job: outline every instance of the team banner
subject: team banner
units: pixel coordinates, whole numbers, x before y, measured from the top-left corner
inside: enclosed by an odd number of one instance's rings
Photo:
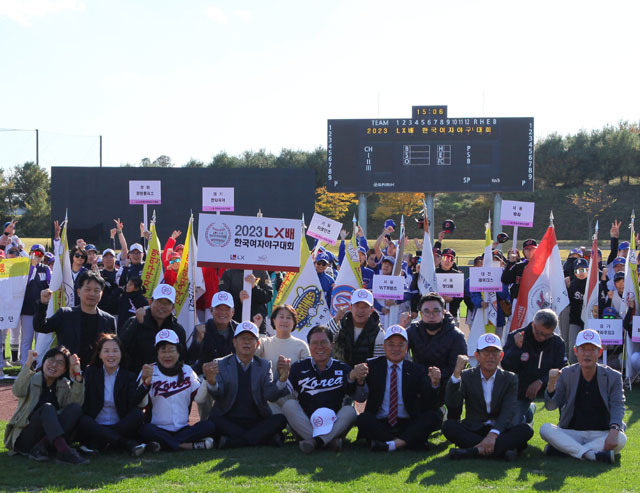
[[[430,292],[438,292],[438,287],[436,273],[435,263],[433,255],[433,250],[428,225],[424,229],[424,234],[421,259],[420,264],[420,270],[418,278],[418,287],[421,295],[424,295]],[[427,217],[426,210],[425,208],[425,217]]]
[[[581,318],[586,326],[589,322],[589,319],[598,319],[598,314],[593,315],[594,307],[598,307],[598,301],[599,291],[598,287],[600,272],[599,272],[597,251],[598,252],[597,240],[598,228],[598,223],[596,222],[595,232],[593,236],[593,240],[591,252],[591,257],[589,262],[587,280],[585,291],[583,294],[583,305],[581,314]]]
[[[297,272],[300,268],[300,244],[302,235],[299,219],[270,218],[264,217],[223,215],[200,213],[199,217],[198,232],[199,255],[198,266],[205,267],[244,269],[260,269]]]
[[[346,251],[332,291],[331,302],[331,315],[333,316],[342,308],[350,306],[351,294],[357,289],[362,288],[362,277],[360,267],[356,235],[357,228],[354,216],[353,227],[353,231],[351,239],[346,245]]]
[[[143,285],[146,290],[145,296],[150,299],[153,291],[163,277],[163,268],[161,260],[161,248],[158,236],[156,231],[155,220],[151,222],[150,230],[151,236],[149,241],[147,255],[142,273],[142,277]]]
[[[71,269],[71,263],[68,245],[67,230],[68,220],[65,219],[62,230],[59,252],[56,256],[52,271],[49,289],[53,292],[47,308],[47,317],[51,317],[59,308],[63,307],[74,306],[75,302],[75,297],[74,282]],[[37,347],[39,354],[43,354],[43,347]],[[40,334],[37,338],[43,338],[45,334]]]
[[[0,297],[0,330],[9,329],[17,327],[20,319],[20,314],[24,298],[30,267],[30,259],[27,257],[17,257],[19,258],[5,259],[0,260]]]

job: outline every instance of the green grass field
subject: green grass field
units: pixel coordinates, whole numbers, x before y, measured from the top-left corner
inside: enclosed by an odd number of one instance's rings
[[[370,453],[363,441],[347,444],[341,453],[321,451],[309,456],[302,455],[294,441],[289,440],[282,449],[259,447],[223,451],[160,453],[132,459],[125,455],[107,454],[94,458],[89,466],[73,466],[36,463],[22,456],[10,456],[0,448],[0,490],[5,492],[32,491],[194,491],[252,490],[265,491],[420,491],[427,487],[432,491],[561,491],[634,492],[640,489],[640,473],[637,466],[640,459],[640,412],[636,410],[640,404],[640,389],[627,393],[628,442],[619,459],[612,466],[566,458],[548,458],[542,454],[544,443],[537,432],[543,422],[557,422],[557,411],[537,411],[534,422],[535,434],[528,448],[514,464],[492,459],[452,462],[447,457],[448,444],[439,433],[431,439],[432,449],[423,453],[403,451],[388,453]],[[355,440],[353,429],[347,438]]]

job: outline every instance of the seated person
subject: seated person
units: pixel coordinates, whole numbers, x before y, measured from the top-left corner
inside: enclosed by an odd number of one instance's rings
[[[219,449],[262,444],[282,446],[281,432],[286,425],[286,418],[281,414],[273,414],[266,401],[275,401],[291,392],[287,383],[290,367],[290,360],[283,357],[278,358],[277,368],[280,378],[275,383],[270,361],[254,356],[260,343],[258,329],[252,322],[244,321],[237,326],[233,340],[235,353],[218,360],[208,362],[203,365],[203,370],[210,393],[215,401],[209,418],[210,422],[215,424],[216,433],[219,437]]]
[[[126,450],[134,457],[141,455],[147,446],[138,442],[137,434],[143,423],[143,413],[141,408],[147,404],[147,390],[136,382],[136,375],[120,367],[123,352],[120,340],[113,334],[103,334],[97,343],[93,359],[83,374],[87,391],[83,406],[84,415],[80,418],[81,442],[92,449],[104,449],[109,446]],[[157,452],[159,445],[155,443],[149,447]]]
[[[457,408],[465,404],[466,416],[464,420],[460,421],[449,419],[441,426],[444,436],[458,447],[450,450],[449,455],[450,460],[483,456],[503,457],[508,461],[516,460],[518,451],[525,449],[528,441],[533,435],[533,429],[516,415],[516,404],[518,379],[516,375],[498,367],[504,355],[499,338],[494,334],[488,333],[479,337],[474,355],[479,365],[463,371],[468,361],[467,355],[460,355],[452,376],[447,385],[445,396],[445,405]]]
[[[405,359],[408,349],[408,338],[406,330],[401,325],[393,325],[386,330],[384,342],[385,356],[369,359],[367,363],[369,369],[366,381],[369,391],[368,398],[364,412],[358,416],[357,423],[360,433],[370,444],[371,449],[375,451],[392,451],[403,448],[416,449],[424,449],[429,435],[441,426],[442,416],[438,409],[438,388],[441,376],[440,369],[433,367],[427,369],[420,364]]]
[[[542,424],[539,435],[549,444],[545,447],[545,455],[569,455],[578,459],[584,459],[612,464],[615,459],[614,454],[620,452],[626,443],[624,417],[624,397],[621,373],[596,362],[603,350],[599,333],[588,328],[578,334],[574,350],[579,362],[563,369],[551,369],[545,397],[545,407],[550,410],[560,408],[560,417],[558,426],[548,423]]]
[[[56,450],[56,461],[72,464],[88,464],[89,460],[80,456],[69,444],[69,440],[82,414],[81,404],[84,398],[84,385],[79,358],[75,355],[70,355],[68,350],[63,346],[56,346],[45,353],[41,367],[35,372],[31,369],[37,357],[37,351],[29,350],[27,359],[12,387],[12,392],[18,399],[17,409],[5,428],[5,446],[10,452],[23,454],[36,461],[50,461],[50,452]],[[72,380],[68,378],[71,369]]]
[[[342,404],[347,394],[357,401],[364,402],[367,396],[364,380],[368,372],[366,363],[361,363],[353,369],[344,363],[332,358],[331,332],[324,326],[320,325],[312,328],[307,335],[312,356],[292,364],[289,380],[297,397],[284,402],[282,409],[293,432],[300,438],[299,447],[304,453],[309,454],[317,448],[327,448],[339,452],[342,448],[342,439],[355,423],[357,416],[354,406]]]
[[[188,424],[191,404],[200,384],[198,377],[192,369],[180,360],[180,340],[174,331],[167,329],[161,329],[156,337],[157,362],[151,365],[145,363],[139,377],[148,393],[151,406],[151,422],[144,425],[141,433],[146,443],[158,442],[164,450],[204,450],[213,448],[214,441],[211,437],[214,431],[213,424],[208,421],[202,421],[192,425]]]

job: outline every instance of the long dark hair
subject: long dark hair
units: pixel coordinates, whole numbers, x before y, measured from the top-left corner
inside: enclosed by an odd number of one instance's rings
[[[119,366],[122,367],[124,366],[126,354],[122,343],[120,339],[115,334],[107,333],[103,333],[98,340],[94,351],[92,357],[90,365],[94,367],[101,366],[104,364],[100,358],[100,353],[105,343],[109,341],[113,341],[117,343],[121,353],[121,358]]]
[[[42,359],[41,363],[36,372],[41,372],[44,364],[46,360],[50,358],[54,358],[59,354],[63,356],[65,361],[65,371],[60,378],[64,377],[69,378],[69,368],[70,364],[69,360],[70,352],[65,346],[61,345],[55,347],[48,350]]]

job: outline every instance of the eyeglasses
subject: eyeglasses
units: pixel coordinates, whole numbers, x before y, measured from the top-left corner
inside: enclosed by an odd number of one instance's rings
[[[61,367],[65,367],[66,365],[66,361],[64,360],[55,359],[51,358],[52,359],[47,360],[47,364],[49,365]]]
[[[180,263],[181,258],[177,258],[177,259],[170,260],[169,263],[169,264]]]
[[[428,310],[429,309],[425,309],[421,310],[421,313],[425,315],[438,315],[442,313],[442,310],[440,309]]]

